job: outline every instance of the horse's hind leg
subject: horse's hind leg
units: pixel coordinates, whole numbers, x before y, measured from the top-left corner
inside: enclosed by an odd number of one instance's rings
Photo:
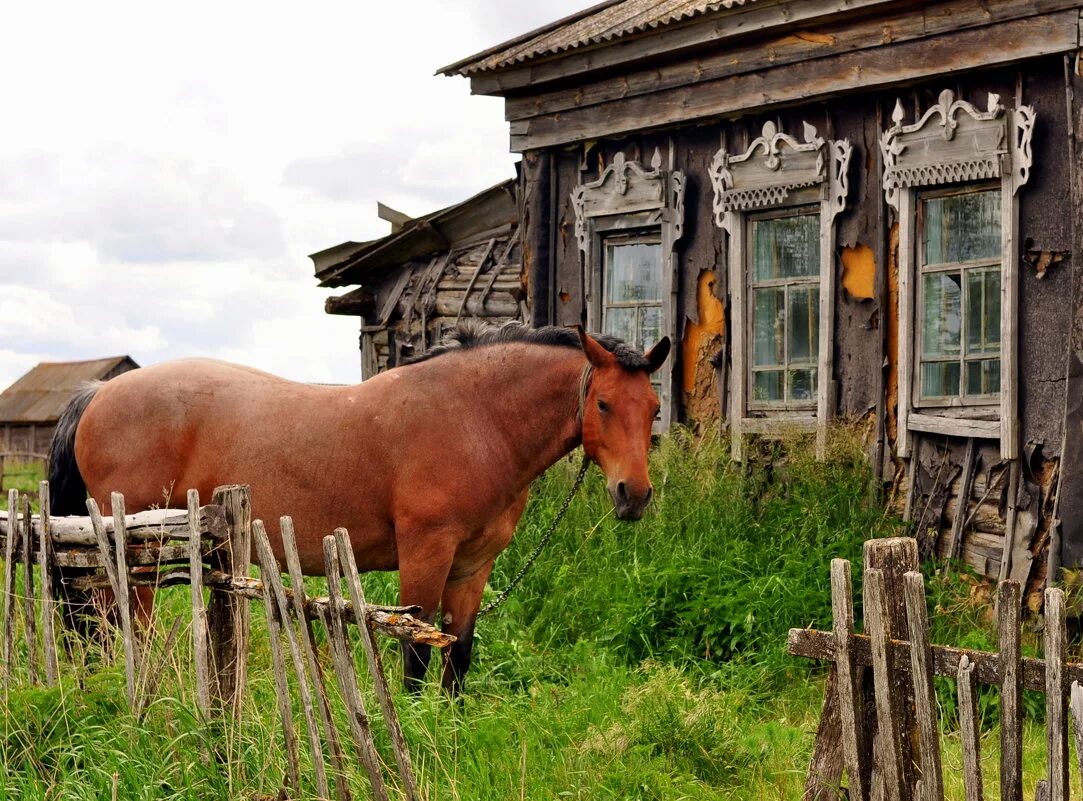
[[[461,692],[471,660],[474,630],[483,591],[493,566],[494,561],[490,561],[470,577],[446,586],[442,598],[442,630],[456,637],[456,641],[445,649],[443,659],[442,688],[453,697]]]
[[[430,623],[434,621],[453,558],[455,539],[448,537],[445,532],[434,533],[416,538],[398,534],[399,550],[400,603],[404,605],[416,605],[422,608],[420,618]],[[416,693],[421,691],[431,652],[431,646],[403,641],[402,646],[405,685],[408,691]],[[404,550],[406,542],[411,546]]]

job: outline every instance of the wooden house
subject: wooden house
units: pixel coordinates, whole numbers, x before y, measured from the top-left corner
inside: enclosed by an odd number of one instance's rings
[[[832,419],[862,420],[868,428],[870,457],[927,552],[958,553],[984,573],[1040,582],[1059,565],[1083,563],[1083,265],[1075,255],[1083,251],[1083,82],[1080,53],[1081,3],[1051,0],[901,2],[897,0],[610,0],[446,67],[443,74],[468,78],[474,93],[504,97],[512,151],[522,153],[520,226],[532,319],[536,324],[584,324],[648,347],[665,333],[681,344],[661,386],[666,421],[726,426],[736,460],[746,459],[755,440],[803,429],[824,445]]]
[[[527,318],[516,197],[516,182],[510,179],[460,203],[414,220],[380,204],[380,216],[393,224],[391,235],[365,243],[347,242],[312,255],[317,278],[323,287],[355,287],[346,294],[327,299],[326,312],[360,317],[361,378],[367,378],[439,343],[445,334],[463,320],[480,319],[495,323]]]
[[[40,363],[0,393],[0,454],[47,455],[57,421],[75,390],[85,381],[106,380],[139,366],[129,355],[87,361]]]

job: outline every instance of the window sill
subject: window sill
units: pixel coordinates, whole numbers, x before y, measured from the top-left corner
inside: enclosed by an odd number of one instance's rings
[[[990,420],[967,418],[933,414],[911,413],[906,420],[908,430],[928,433],[962,437],[969,437],[993,439],[999,439],[1001,435],[1001,421],[997,419]]]
[[[741,432],[757,434],[779,434],[793,431],[798,432],[814,431],[817,427],[818,421],[816,415],[784,415],[765,417],[743,417],[740,424]]]

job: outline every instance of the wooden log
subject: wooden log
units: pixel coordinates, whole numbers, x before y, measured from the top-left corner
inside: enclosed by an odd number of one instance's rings
[[[121,629],[123,640],[126,680],[128,688],[130,708],[135,711],[137,706],[136,683],[139,661],[139,643],[136,638],[131,603],[132,599],[129,583],[129,569],[127,563],[127,554],[128,542],[125,524],[125,508],[123,494],[114,492],[111,496],[111,511],[113,515],[113,543],[116,556],[116,571],[118,582],[117,606],[121,621]]]
[[[319,797],[328,798],[329,792],[323,750],[305,662],[289,614],[289,608],[281,581],[278,565],[272,553],[262,521],[256,520],[253,524],[253,537],[261,567],[262,577],[269,589],[281,622],[281,628],[285,633],[291,656],[299,693],[302,702],[303,716]]]
[[[237,595],[212,585],[208,607],[208,624],[212,673],[212,701],[220,710],[229,710],[235,722],[240,720],[242,692],[247,683],[247,664],[250,634],[250,604]],[[251,512],[250,491],[247,485],[228,485],[215,488],[212,498],[213,505],[223,510],[227,528],[224,542],[207,555],[212,569],[228,575],[239,574],[246,577],[251,563]]]
[[[38,652],[36,628],[35,587],[33,566],[32,519],[32,511],[29,497],[23,494],[23,533],[20,548],[23,567],[24,582],[23,601],[24,623],[24,638],[27,645],[27,662],[29,681],[35,685],[38,681]]]
[[[863,780],[865,773],[862,765],[864,732],[859,723],[861,719],[861,697],[857,666],[853,660],[849,645],[854,626],[851,568],[849,561],[842,559],[833,559],[831,565],[831,591],[834,635],[837,643],[837,654],[835,665],[838,681],[837,690],[839,702],[842,748],[849,790],[849,798],[855,801],[865,801],[868,797],[868,790]]]
[[[376,693],[391,740],[403,788],[407,801],[419,801],[422,797],[417,786],[410,757],[393,702],[390,695],[379,652],[371,631],[367,625],[362,625],[358,628]],[[337,528],[334,533],[340,561],[351,599],[356,609],[365,609],[366,605],[349,536],[344,528]]]
[[[460,306],[464,308],[464,313],[475,316],[494,316],[515,317],[518,313],[518,299],[512,292],[494,292],[482,300],[481,296],[467,297],[464,292],[450,292],[439,291],[436,296],[434,309],[437,315],[458,318]]]
[[[983,782],[980,755],[980,729],[977,714],[977,700],[973,690],[973,668],[966,655],[960,658],[957,673],[958,698],[962,747],[964,789],[966,801],[983,801]]]
[[[496,242],[496,238],[490,238],[483,255],[462,294],[462,299],[456,314],[456,324],[460,320],[474,286],[491,254],[495,246]],[[484,302],[484,296],[481,300]]]
[[[1068,751],[1067,728],[1065,718],[1065,674],[1066,628],[1064,598],[1063,590],[1049,587],[1045,592],[1045,627],[1044,636],[1046,675],[1046,724],[1048,740],[1048,785],[1050,801],[1068,801]]]
[[[865,624],[871,639],[877,722],[878,761],[883,779],[884,801],[900,801],[903,797],[903,776],[902,753],[900,743],[900,722],[896,712],[897,704],[891,679],[894,665],[888,648],[890,627],[887,596],[883,571],[875,567],[865,571],[864,591],[865,597]]]
[[[325,688],[323,674],[319,664],[310,623],[305,604],[307,600],[291,516],[282,516],[280,520],[280,534],[288,572],[291,580],[292,592],[287,600],[296,620],[302,643],[302,650],[313,685],[324,735],[329,747],[336,786],[336,793],[341,801],[348,801],[350,796],[346,781],[342,751],[332,719],[332,715]]]
[[[330,635],[335,672],[347,710],[350,729],[358,756],[368,777],[374,798],[378,801],[388,801],[388,794],[383,778],[381,763],[373,741],[370,723],[358,684],[355,664],[347,643],[345,604],[341,589],[342,572],[334,535],[327,535],[323,541],[325,564],[330,603],[325,607],[319,607],[318,613]]]
[[[52,541],[48,534],[50,526],[50,500],[49,485],[46,480],[39,483],[40,530],[37,555],[42,588],[41,622],[46,682],[47,686],[55,686],[58,681],[58,659],[54,626],[56,609],[53,587],[53,562]]]
[[[1073,681],[1070,694],[1070,712],[1076,747],[1077,766],[1082,781],[1083,779],[1083,688],[1078,681]]]
[[[129,567],[138,566],[159,566],[189,563],[189,544],[161,545],[153,544],[129,546],[126,556]],[[88,569],[104,567],[103,559],[99,551],[82,548],[62,550],[54,555],[54,563],[59,567],[75,567]]]
[[[282,728],[287,762],[286,785],[295,792],[300,790],[299,752],[292,714],[292,706],[290,697],[285,663],[281,648],[282,620],[276,600],[272,596],[270,582],[259,582],[267,621],[277,701]],[[261,521],[252,521],[253,538],[261,569],[265,569],[264,552],[270,550],[266,543],[266,535]],[[278,567],[271,555],[268,561],[271,571],[277,571]]]
[[[929,636],[929,626],[923,575],[919,572],[911,571],[905,574],[905,587],[916,717],[918,727],[920,748],[921,778],[923,796],[919,796],[919,801],[943,801],[943,784],[939,732],[936,715],[936,698],[933,684],[932,653]]]
[[[196,698],[199,711],[205,718],[209,718],[212,712],[210,698],[210,671],[206,611],[204,600],[202,579],[203,573],[202,540],[199,521],[199,497],[197,489],[189,489],[187,494],[189,525],[189,576],[192,613],[192,637],[196,679]]]
[[[5,550],[2,587],[3,600],[2,609],[3,641],[6,685],[11,683],[14,655],[14,637],[13,626],[15,595],[15,545],[18,539],[14,536],[9,536],[5,544]],[[18,491],[12,488],[8,495],[8,506],[12,532],[17,531],[18,511]]]
[[[151,509],[144,512],[137,512],[124,518],[124,525],[128,532],[128,542],[180,540],[188,542],[188,511],[184,509]],[[90,517],[52,517],[49,522],[49,533],[52,538],[54,547],[65,545],[82,545],[94,547],[97,543]],[[224,539],[229,533],[224,510],[217,506],[204,506],[199,512],[199,527],[201,531],[217,539]],[[0,510],[0,537],[7,538],[8,524],[8,513]],[[112,534],[114,522],[108,518],[105,522],[106,532]],[[34,536],[40,532],[41,519],[34,521]]]
[[[998,627],[1001,698],[1000,708],[1001,724],[1001,742],[1000,775],[1001,801],[1022,801],[1022,736],[1023,716],[1021,707],[1022,677],[1020,618],[1021,608],[1021,588],[1018,582],[1010,580],[999,583],[998,588]]]

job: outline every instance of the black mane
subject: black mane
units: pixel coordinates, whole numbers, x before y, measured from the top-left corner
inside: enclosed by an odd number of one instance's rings
[[[460,323],[456,330],[448,334],[441,344],[420,355],[405,360],[404,364],[414,364],[436,358],[447,353],[499,344],[520,342],[546,346],[572,348],[580,351],[582,347],[578,333],[572,328],[553,326],[533,328],[521,322],[513,321],[497,326],[476,321]],[[593,339],[614,355],[619,365],[630,370],[645,370],[650,367],[644,355],[614,336],[592,334]]]

